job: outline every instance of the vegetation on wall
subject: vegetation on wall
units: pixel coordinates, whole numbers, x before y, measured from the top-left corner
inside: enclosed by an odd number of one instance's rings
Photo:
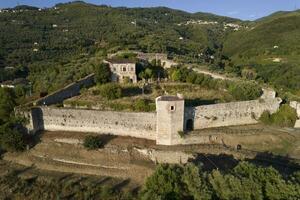
[[[260,118],[260,121],[265,124],[268,125],[273,125],[281,127],[294,127],[295,123],[297,119],[297,114],[295,109],[286,104],[285,104],[281,106],[278,111],[272,114],[271,115],[268,111],[264,111]]]

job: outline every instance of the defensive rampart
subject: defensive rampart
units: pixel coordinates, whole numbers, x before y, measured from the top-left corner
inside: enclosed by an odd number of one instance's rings
[[[94,74],[92,74],[90,75],[85,77],[65,87],[60,90],[56,91],[55,92],[37,100],[34,104],[37,105],[49,105],[54,104],[61,103],[66,99],[75,96],[79,94],[82,87],[88,87],[94,84]]]
[[[190,107],[186,108],[185,113],[185,120],[186,118],[185,126],[188,126],[189,120],[193,120],[193,129],[201,129],[215,127],[229,126],[238,125],[255,124],[263,112],[267,110],[272,113],[276,112],[278,109],[282,100],[279,98],[270,98],[268,99],[261,99],[257,100],[236,102],[208,105],[196,107]]]
[[[133,113],[123,112],[101,111],[94,110],[74,109],[53,108],[49,107],[40,107],[32,109],[31,114],[32,118],[30,126],[34,131],[40,130],[57,131],[71,131],[82,132],[89,133],[87,132],[101,133],[125,136],[129,136],[148,139],[155,140],[156,132],[156,113]]]

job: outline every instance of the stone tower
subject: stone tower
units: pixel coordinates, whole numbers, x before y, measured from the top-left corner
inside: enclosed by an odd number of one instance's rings
[[[174,96],[161,96],[157,98],[156,98],[157,120],[157,134],[156,143],[159,145],[173,145],[178,143],[178,142],[181,138],[178,132],[180,131],[184,131],[184,99],[180,97]]]

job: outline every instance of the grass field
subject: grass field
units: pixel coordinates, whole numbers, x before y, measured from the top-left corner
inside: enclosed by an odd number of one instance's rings
[[[204,88],[198,85],[191,84],[187,83],[161,83],[159,84],[150,84],[146,86],[143,93],[141,85],[121,85],[122,89],[122,97],[114,100],[108,100],[102,97],[98,86],[83,90],[80,95],[64,101],[64,105],[75,107],[81,107],[94,108],[104,110],[127,111],[140,111],[135,109],[135,104],[138,100],[142,99],[146,99],[150,107],[150,111],[155,111],[155,98],[161,95],[173,95],[182,94],[186,100],[187,106],[195,106],[215,103],[224,102],[228,102],[232,101],[232,97],[227,91],[221,90],[217,90]]]

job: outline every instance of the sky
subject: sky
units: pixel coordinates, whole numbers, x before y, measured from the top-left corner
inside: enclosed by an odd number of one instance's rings
[[[168,7],[182,10],[190,12],[207,12],[230,17],[237,18],[245,20],[254,20],[268,15],[274,12],[279,11],[289,11],[297,9],[300,9],[300,0],[84,0],[86,2],[99,5],[103,4],[108,5],[115,7],[119,6],[134,7],[149,7],[164,6]],[[4,8],[13,7],[17,5],[30,5],[38,7],[51,7],[58,3],[68,2],[71,0],[0,0],[0,8]]]

